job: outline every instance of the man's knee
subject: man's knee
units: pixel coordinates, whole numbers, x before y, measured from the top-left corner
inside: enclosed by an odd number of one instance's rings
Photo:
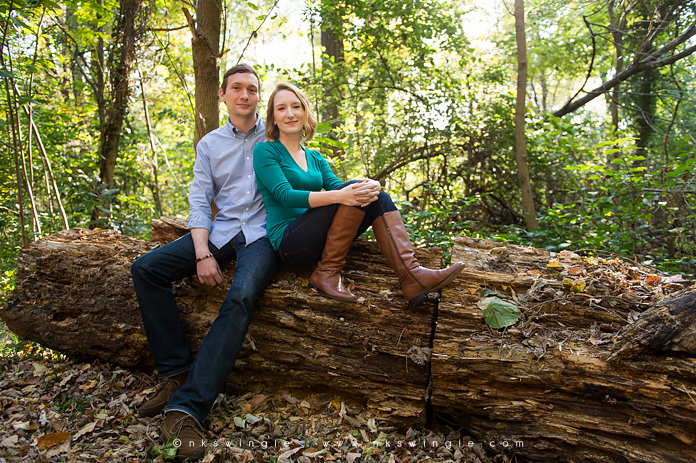
[[[146,266],[145,261],[145,257],[147,256],[141,256],[132,263],[130,269],[131,274],[134,278],[139,276],[142,275]]]
[[[130,269],[131,275],[134,280],[140,278],[146,278],[149,276],[153,275],[153,264],[156,264],[157,260],[157,256],[156,253],[150,252],[140,257],[133,262]]]

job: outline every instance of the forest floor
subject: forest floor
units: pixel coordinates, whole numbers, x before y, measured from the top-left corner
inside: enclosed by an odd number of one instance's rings
[[[36,345],[18,342],[2,323],[0,346],[0,462],[171,462],[176,449],[173,443],[165,443],[160,436],[161,417],[145,418],[137,415],[137,408],[154,389],[155,379],[144,372],[127,370],[100,363],[81,363]],[[398,423],[387,423],[359,406],[326,394],[298,397],[289,392],[256,390],[240,395],[220,394],[209,417],[203,423],[208,451],[202,462],[245,462],[300,463],[329,462],[352,463],[465,462],[490,463],[518,461],[509,449],[482,445],[460,431],[443,425],[436,429],[410,429],[403,434],[398,431]]]

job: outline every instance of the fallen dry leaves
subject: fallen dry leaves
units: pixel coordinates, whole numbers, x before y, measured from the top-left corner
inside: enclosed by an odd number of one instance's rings
[[[136,410],[156,384],[146,373],[120,369],[98,363],[79,363],[45,350],[42,355],[0,357],[0,462],[165,462],[166,447],[160,436],[161,417],[151,418],[138,417]],[[203,422],[208,450],[203,462],[261,462],[288,463],[343,462],[347,463],[472,462],[486,463],[510,461],[509,451],[502,453],[483,446],[457,431],[447,428],[437,431],[422,429],[399,433],[397,423],[388,423],[356,405],[328,393],[301,396],[292,391],[274,392],[259,390],[240,395],[220,394],[209,417]]]

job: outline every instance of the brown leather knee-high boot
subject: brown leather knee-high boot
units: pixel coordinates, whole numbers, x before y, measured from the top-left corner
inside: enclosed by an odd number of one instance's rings
[[[388,262],[397,275],[405,298],[414,306],[421,304],[429,292],[438,290],[452,283],[463,269],[462,262],[456,263],[445,269],[433,270],[421,267],[414,254],[408,234],[399,211],[391,211],[378,218],[371,224],[377,241]]]
[[[352,294],[349,289],[343,286],[340,273],[345,263],[345,259],[351,244],[365,215],[364,211],[356,207],[339,205],[328,232],[326,241],[321,260],[309,279],[310,287],[315,287],[330,297],[353,302],[357,301],[357,297]]]

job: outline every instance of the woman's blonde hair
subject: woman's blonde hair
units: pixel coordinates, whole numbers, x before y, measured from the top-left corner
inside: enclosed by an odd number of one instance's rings
[[[274,100],[277,93],[283,90],[288,90],[294,93],[300,101],[303,107],[305,114],[302,122],[303,126],[302,139],[306,142],[310,141],[313,137],[316,131],[317,124],[317,120],[312,110],[308,99],[304,92],[294,85],[289,83],[279,83],[270,96],[267,104],[266,127],[266,138],[270,141],[276,140],[279,134],[279,129],[274,123]]]

